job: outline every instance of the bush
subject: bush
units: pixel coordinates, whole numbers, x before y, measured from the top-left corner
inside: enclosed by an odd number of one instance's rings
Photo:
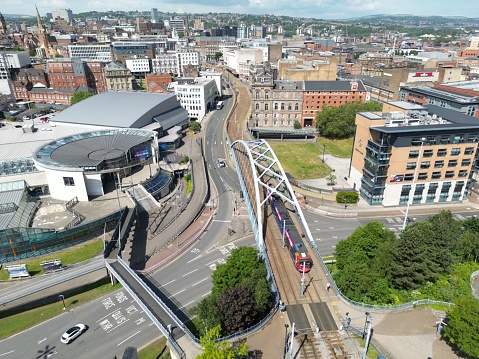
[[[294,129],[301,129],[302,127],[300,122],[299,121],[295,121],[294,124]]]
[[[189,126],[189,128],[191,131],[198,132],[201,130],[201,126],[200,123],[195,121],[196,122],[191,122]]]
[[[354,204],[358,203],[359,195],[359,193],[358,192],[346,191],[341,191],[343,192],[338,192],[336,196],[336,202],[339,203],[344,203],[346,199],[346,203],[350,204]]]

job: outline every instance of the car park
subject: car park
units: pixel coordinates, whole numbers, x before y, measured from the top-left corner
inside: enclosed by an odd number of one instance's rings
[[[83,324],[77,324],[69,329],[62,335],[60,339],[62,343],[67,344],[71,343],[71,342],[86,331],[87,327]]]

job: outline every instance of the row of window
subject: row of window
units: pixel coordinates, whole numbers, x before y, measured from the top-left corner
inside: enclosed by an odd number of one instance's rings
[[[279,115],[275,113],[273,116],[275,118],[282,117],[280,118],[285,118],[285,114],[283,112],[280,117]],[[266,120],[268,118],[268,114],[264,114],[263,116]],[[292,114],[287,114],[288,119],[293,117]],[[255,114],[257,120],[259,118],[259,114],[257,113]],[[296,119],[298,118],[298,114],[294,114],[294,118]]]
[[[434,161],[434,168],[440,168],[444,167],[446,161],[442,160],[437,160],[439,161]],[[429,161],[421,161],[420,168],[423,169],[429,168],[431,166],[431,162]],[[411,170],[416,168],[417,164],[417,162],[408,162],[406,168],[407,170]],[[470,166],[473,160],[469,159],[463,159],[461,162],[461,166]],[[458,164],[458,160],[449,160],[447,164],[448,167],[456,167]]]
[[[449,134],[445,135],[441,135],[439,142],[441,144],[447,144],[454,143],[452,144],[466,143],[465,136],[464,134],[456,134],[454,135]],[[426,145],[437,145],[437,140],[436,136],[427,136],[425,140],[419,137],[413,137],[411,142],[411,146],[421,146],[421,144]],[[478,134],[469,134],[467,141],[467,143],[475,143],[479,142]],[[453,138],[451,142],[451,137]]]
[[[447,178],[453,178],[456,176],[456,172],[454,171],[445,171],[445,173],[439,172],[433,172],[429,179],[429,175],[427,172],[419,173],[417,179],[420,180],[436,179]],[[468,176],[468,170],[459,170],[457,174],[457,177],[459,177],[464,178]],[[404,181],[413,181],[414,177],[414,174],[405,174],[403,180]],[[399,177],[396,174],[395,178]]]
[[[445,149],[438,149],[435,156],[440,157],[447,156],[449,150]],[[470,155],[474,154],[475,150],[475,147],[466,147],[464,150],[464,155]],[[453,156],[457,156],[461,154],[461,149],[459,148],[452,148],[451,151],[450,155]],[[434,154],[434,150],[424,150],[422,156],[423,157],[432,157]],[[419,156],[419,150],[414,150],[409,152],[409,158],[418,158]]]

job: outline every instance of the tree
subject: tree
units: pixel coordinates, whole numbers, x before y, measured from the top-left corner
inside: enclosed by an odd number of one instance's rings
[[[216,61],[218,61],[223,55],[223,53],[221,52],[215,52],[215,55],[214,56]]]
[[[35,57],[36,56],[36,52],[33,50],[29,50],[29,56],[31,57]]]
[[[356,101],[347,103],[338,107],[324,105],[322,111],[317,112],[316,119],[316,125],[322,136],[333,139],[349,138],[355,133],[355,118],[357,112],[366,111],[380,111],[382,108],[382,104],[374,101],[363,103],[360,101]]]
[[[75,92],[71,99],[71,104],[73,105],[83,100],[92,96],[95,96],[91,93],[86,91],[79,91]]]
[[[227,335],[242,331],[248,328],[254,324],[256,319],[257,313],[256,307],[252,291],[246,284],[240,284],[240,285],[224,291],[219,299],[217,303],[219,309],[222,314],[222,327]]]
[[[330,173],[326,178],[328,186],[329,185],[334,185],[337,178],[334,174]]]
[[[196,132],[200,132],[201,128],[201,124],[199,122],[195,121],[191,122],[190,121],[189,128],[190,130]]]
[[[302,127],[300,122],[298,121],[294,121],[294,129],[301,129]]]
[[[217,297],[211,295],[206,297],[202,300],[194,307],[188,311],[194,316],[193,322],[200,336],[206,335],[207,331],[211,329],[216,326],[220,326],[223,318],[219,309],[217,305]]]
[[[471,296],[467,296],[457,301],[456,302],[447,315],[448,321],[444,329],[444,336],[449,339],[451,343],[455,344],[459,350],[468,355],[477,358],[479,357],[479,331],[476,329],[479,322],[479,302]]]
[[[198,359],[234,359],[240,356],[244,356],[248,354],[248,348],[246,344],[241,342],[231,343],[224,341],[217,343],[217,339],[219,339],[221,334],[221,330],[220,326],[216,326],[208,331],[204,336],[200,338],[200,345],[204,352],[196,357]]]

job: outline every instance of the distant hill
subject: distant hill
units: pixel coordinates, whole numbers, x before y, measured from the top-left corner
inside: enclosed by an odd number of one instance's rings
[[[31,19],[36,17],[34,16],[29,15],[15,14],[3,14],[5,20],[20,19]]]
[[[381,14],[376,14],[360,17],[346,19],[342,21],[349,21],[365,22],[373,24],[384,24],[402,22],[406,21],[412,23],[416,23],[421,24],[425,23],[448,24],[454,23],[461,24],[479,22],[479,18],[470,18],[463,16],[422,16],[411,14],[399,14],[395,15]]]

